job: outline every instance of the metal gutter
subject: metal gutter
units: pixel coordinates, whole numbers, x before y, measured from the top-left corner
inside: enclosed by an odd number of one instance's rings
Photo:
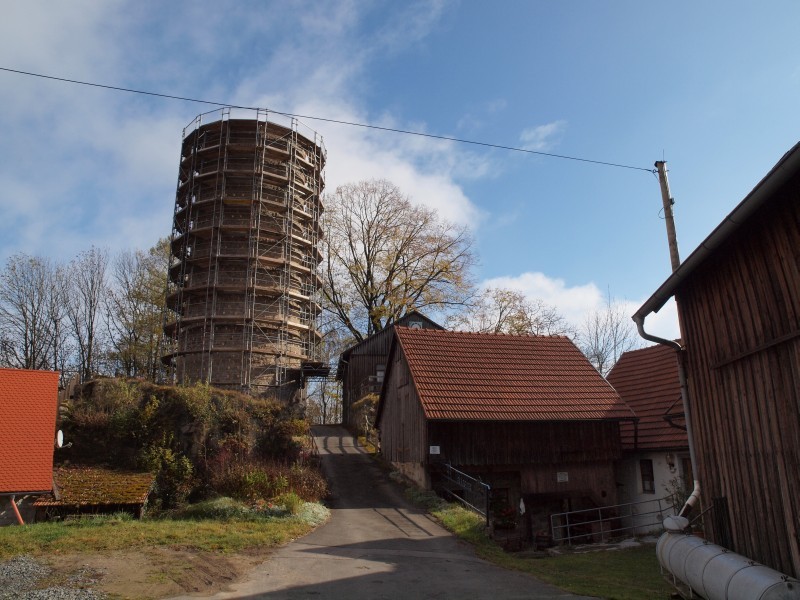
[[[639,335],[643,338],[672,348],[677,352],[679,382],[686,426],[687,438],[693,475],[693,490],[678,515],[682,517],[689,513],[699,501],[701,486],[698,477],[698,468],[696,459],[692,425],[691,408],[684,359],[685,354],[683,346],[678,342],[658,337],[647,333],[644,329],[644,316],[637,314],[632,318],[636,323]]]

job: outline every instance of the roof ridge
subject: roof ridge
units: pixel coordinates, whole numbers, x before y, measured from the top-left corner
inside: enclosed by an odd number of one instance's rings
[[[505,332],[495,332],[477,331],[479,332],[460,330],[432,329],[424,329],[414,328],[403,325],[404,326],[396,326],[397,329],[401,329],[405,331],[413,331],[415,336],[416,334],[425,335],[455,335],[496,337],[519,338],[554,339],[564,339],[573,340],[565,334],[541,334],[530,332],[521,333]]]

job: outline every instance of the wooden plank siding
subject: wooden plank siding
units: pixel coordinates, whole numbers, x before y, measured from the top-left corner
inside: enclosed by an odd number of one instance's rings
[[[384,392],[384,407],[377,425],[380,430],[381,450],[383,457],[394,465],[404,474],[423,487],[429,488],[429,475],[426,470],[428,445],[426,420],[422,406],[412,382],[409,366],[403,357],[401,349],[397,348],[392,358],[394,362],[389,372]]]
[[[381,384],[375,378],[378,365],[386,365],[394,334],[394,324],[355,345],[342,354],[337,374],[337,378],[342,381],[342,419],[344,424],[350,427],[356,427],[362,424],[353,422],[350,407],[368,393],[380,394]],[[418,321],[423,328],[441,328],[439,325],[417,312],[412,312],[398,320],[397,325],[404,325],[411,321]]]
[[[487,465],[548,464],[553,465],[578,462],[613,461],[621,457],[621,444],[618,422],[562,422],[554,421],[532,422],[508,422],[431,421],[429,425],[429,435],[430,445],[440,445],[443,459],[455,465],[470,467]]]
[[[517,472],[520,478],[520,493],[525,494],[545,494],[564,495],[578,492],[593,499],[597,505],[615,504],[617,497],[613,462],[621,457],[621,440],[618,422],[459,422],[431,421],[428,425],[428,438],[430,445],[440,445],[442,460],[470,473],[480,475],[490,482],[492,473]],[[569,480],[559,482],[557,476],[559,472],[567,474]]]
[[[567,463],[555,465],[545,465],[525,466],[521,471],[521,493],[526,494],[539,494],[569,496],[581,496],[590,498],[597,506],[612,506],[618,503],[615,469],[611,462],[599,461],[592,461],[583,463]],[[568,477],[567,481],[558,482],[557,477],[558,472],[566,473]]]
[[[358,348],[349,355],[344,376],[342,378],[343,422],[347,425],[353,427],[360,424],[352,422],[350,407],[367,393],[380,393],[380,384],[375,380],[370,381],[371,377],[375,378],[377,366],[381,364],[385,365],[392,337],[391,330],[385,330],[379,334],[371,337],[364,341]]]
[[[687,372],[692,406],[696,451],[705,507],[715,498],[728,498],[732,550],[796,577],[800,576],[800,361],[800,177],[794,176],[680,285],[676,292],[687,353]],[[719,540],[724,532],[715,530],[711,519],[706,519],[711,539]]]

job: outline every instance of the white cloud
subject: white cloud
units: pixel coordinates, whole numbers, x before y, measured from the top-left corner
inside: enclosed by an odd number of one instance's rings
[[[527,272],[516,276],[507,276],[488,279],[482,282],[481,287],[500,287],[520,292],[530,299],[537,299],[555,307],[574,326],[579,327],[590,312],[604,309],[606,297],[597,285],[592,282],[582,285],[568,286],[563,279],[550,277],[540,272]],[[645,323],[645,331],[649,334],[667,339],[679,338],[677,311],[674,301],[670,300],[659,312],[648,316]],[[646,297],[640,301],[622,300],[614,298],[614,302],[622,304],[625,313],[632,316],[646,300]]]
[[[559,278],[552,278],[540,272],[528,272],[515,276],[507,276],[488,279],[482,283],[482,287],[499,287],[509,289],[523,293],[527,297],[533,299],[539,299],[557,308],[560,313],[571,323],[576,326],[580,325],[589,311],[599,309],[603,303],[603,295],[599,288],[593,283],[575,286],[568,286],[564,280]]]
[[[522,147],[528,150],[543,152],[551,149],[559,143],[567,124],[565,120],[559,120],[550,123],[529,128],[522,131],[519,137]]]
[[[390,180],[415,202],[437,210],[442,217],[452,222],[474,226],[482,220],[482,214],[454,181],[453,174],[457,167],[452,164],[458,153],[449,146],[417,144],[398,137],[396,144],[387,144],[385,136],[355,131],[349,128],[338,127],[330,129],[325,141],[329,151],[326,172],[328,190],[332,191],[338,185],[364,179],[381,178]]]
[[[372,59],[419,45],[436,26],[449,3],[420,3],[395,9],[405,18],[385,18],[379,30],[364,27],[369,9],[354,1],[328,5],[301,1],[215,11],[188,6],[183,11],[164,5],[157,14],[125,1],[97,3],[88,0],[64,6],[35,0],[15,6],[0,27],[0,53],[20,60],[11,67],[89,81],[360,122],[374,121],[403,129],[424,128],[425,124],[399,122],[390,114],[370,114],[362,102],[363,72]],[[0,115],[0,184],[9,192],[0,200],[6,219],[0,225],[0,260],[17,251],[67,258],[93,244],[116,250],[133,247],[145,248],[170,231],[182,128],[207,107],[1,73],[0,98],[5,110]],[[483,217],[457,182],[463,178],[484,176],[490,172],[485,161],[450,142],[427,140],[311,121],[307,123],[324,136],[328,151],[327,189],[345,182],[378,177],[390,179],[415,201],[437,209],[443,217],[458,223],[476,225]]]

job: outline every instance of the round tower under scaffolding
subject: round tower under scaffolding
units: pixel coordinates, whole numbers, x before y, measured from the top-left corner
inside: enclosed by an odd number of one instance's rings
[[[315,327],[318,314],[320,216],[322,209],[323,169],[326,157],[322,138],[293,119],[284,125],[275,122],[266,111],[254,111],[255,118],[231,118],[231,108],[198,116],[184,129],[172,234],[167,307],[172,311],[164,326],[169,350],[162,360],[170,366],[175,383],[201,382],[292,402],[308,375],[324,375],[325,368],[316,361],[320,336]]]

